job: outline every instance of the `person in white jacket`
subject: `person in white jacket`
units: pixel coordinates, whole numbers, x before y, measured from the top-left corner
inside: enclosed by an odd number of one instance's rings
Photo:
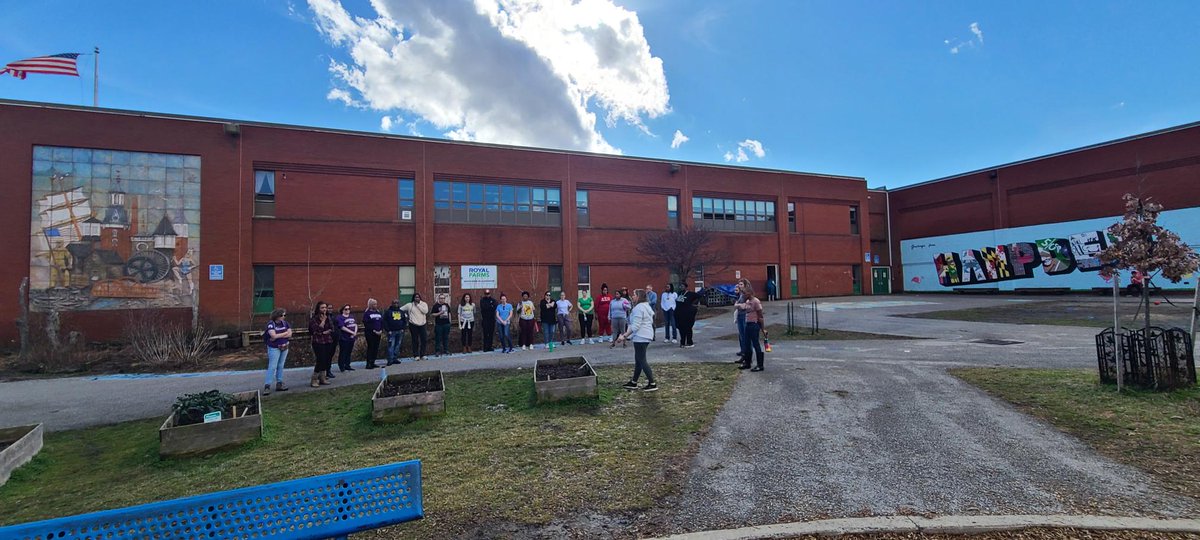
[[[668,343],[678,343],[679,334],[675,314],[676,303],[679,295],[676,293],[673,286],[668,284],[664,290],[660,297],[660,303],[664,316],[664,329],[665,341]]]
[[[635,367],[632,379],[622,387],[633,391],[638,388],[638,380],[642,372],[646,373],[647,383],[641,390],[650,392],[658,390],[652,370],[647,360],[647,349],[654,336],[654,310],[639,291],[633,291],[630,300],[635,305],[630,315],[629,328],[618,336],[618,342],[633,340],[635,351]]]

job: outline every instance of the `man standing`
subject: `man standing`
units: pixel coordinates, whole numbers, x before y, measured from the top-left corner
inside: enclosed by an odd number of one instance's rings
[[[645,287],[645,297],[644,299],[648,304],[650,308],[651,320],[651,341],[656,341],[656,331],[654,323],[656,319],[658,300],[658,295],[655,293],[651,284],[647,284]]]
[[[369,298],[367,303],[367,307],[363,315],[363,323],[365,330],[364,334],[367,344],[364,360],[368,369],[376,368],[376,361],[378,357],[379,347],[383,332],[384,326],[383,316],[377,308],[377,301],[373,298]]]
[[[387,365],[394,365],[400,363],[398,358],[401,351],[403,336],[408,324],[407,312],[401,309],[399,299],[394,299],[389,308],[385,311],[383,316],[385,329],[388,331]]]
[[[482,337],[483,341],[482,346],[484,352],[490,352],[494,350],[493,345],[496,322],[496,314],[497,302],[492,296],[492,291],[489,289],[485,289],[479,304],[482,328]]]

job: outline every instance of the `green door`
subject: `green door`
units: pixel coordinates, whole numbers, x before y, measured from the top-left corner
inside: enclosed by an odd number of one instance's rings
[[[873,293],[877,295],[888,294],[890,293],[890,273],[888,267],[877,267],[872,269]]]

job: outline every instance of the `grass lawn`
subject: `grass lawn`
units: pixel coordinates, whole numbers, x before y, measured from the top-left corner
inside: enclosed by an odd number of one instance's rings
[[[810,334],[806,329],[792,335],[787,335],[787,326],[783,324],[767,325],[768,336],[775,342],[782,341],[813,341],[836,340],[861,340],[884,339],[922,339],[913,337],[839,330],[824,329],[815,334]],[[737,333],[716,338],[721,340],[734,341],[738,339]]]
[[[1101,385],[1094,370],[1007,369],[1003,368],[968,368],[951,370],[952,374],[1000,398],[1082,440],[1110,459],[1141,469],[1165,486],[1192,497],[1200,499],[1200,463],[1196,455],[1200,445],[1200,387],[1165,393],[1127,390],[1118,395],[1114,386]]]
[[[1112,327],[1113,307],[1111,300],[1092,299],[1084,300],[1065,297],[1056,301],[1018,302],[996,306],[896,315],[900,317],[1016,324],[1062,325],[1101,328]],[[1163,303],[1151,306],[1151,323],[1164,328],[1174,326],[1188,328],[1190,321],[1191,298],[1171,297],[1174,307],[1164,302],[1160,296],[1151,299]],[[1121,299],[1118,311],[1122,326],[1140,328],[1144,325],[1144,310],[1139,311],[1138,299],[1126,297]]]
[[[202,458],[160,461],[157,452],[158,418],[47,435],[44,449],[34,461],[18,470],[0,491],[0,524],[9,524],[168,499],[410,459],[422,459],[426,520],[379,533],[380,537],[449,538],[493,524],[537,524],[585,513],[620,514],[653,507],[659,499],[676,491],[700,437],[730,395],[737,376],[723,364],[674,364],[653,366],[663,388],[655,393],[630,392],[617,387],[628,379],[631,366],[599,367],[600,399],[536,406],[530,370],[446,373],[446,414],[403,425],[375,426],[370,420],[370,398],[375,385],[359,385],[301,394],[277,395],[264,402],[266,433],[264,439],[241,448]]]

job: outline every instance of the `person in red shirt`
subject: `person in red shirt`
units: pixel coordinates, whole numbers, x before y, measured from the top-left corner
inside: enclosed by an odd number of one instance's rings
[[[612,299],[609,289],[606,283],[602,283],[600,290],[600,294],[596,299],[596,313],[598,321],[598,335],[602,341],[612,341],[611,328],[611,324],[609,316],[609,310]]]

